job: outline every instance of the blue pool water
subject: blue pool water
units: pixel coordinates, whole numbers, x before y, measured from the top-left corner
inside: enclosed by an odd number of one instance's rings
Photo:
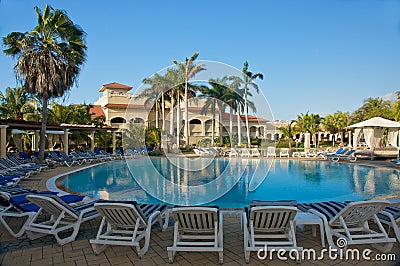
[[[354,164],[343,164],[321,161],[308,161],[252,159],[248,160],[223,158],[212,159],[208,158],[143,158],[134,160],[110,162],[66,176],[60,182],[66,189],[94,197],[113,200],[133,200],[146,203],[159,203],[164,202],[175,205],[217,205],[224,208],[239,208],[247,205],[253,200],[285,200],[294,199],[300,202],[308,202],[334,200],[340,201],[370,199],[395,194],[400,194],[400,185],[399,172],[391,169],[362,166]]]

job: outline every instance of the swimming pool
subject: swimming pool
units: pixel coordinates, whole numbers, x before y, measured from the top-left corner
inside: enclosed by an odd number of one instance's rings
[[[308,202],[334,200],[357,200],[368,199],[395,194],[400,194],[400,185],[399,172],[394,169],[318,161],[249,159],[223,158],[146,158],[124,161],[116,161],[89,168],[67,176],[57,182],[68,190],[99,198],[114,200],[134,200],[147,203],[159,203],[164,202],[176,205],[217,205],[223,208],[239,208],[247,205],[253,200],[275,200],[294,199],[300,202]]]

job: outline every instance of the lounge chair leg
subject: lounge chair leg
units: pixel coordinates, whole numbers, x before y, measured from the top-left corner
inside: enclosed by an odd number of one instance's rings
[[[175,251],[172,251],[168,250],[168,253],[169,263],[173,263],[174,257],[175,255]]]
[[[223,252],[219,252],[219,264],[223,264]]]
[[[393,242],[391,243],[385,243],[384,245],[374,244],[372,245],[373,247],[381,252],[385,253],[389,252],[392,248],[394,243]]]
[[[250,257],[250,251],[245,250],[245,259],[246,263],[249,263]]]
[[[93,244],[91,245],[93,250],[94,250],[94,254],[97,255],[104,251],[109,245],[107,245],[103,244],[105,245]]]

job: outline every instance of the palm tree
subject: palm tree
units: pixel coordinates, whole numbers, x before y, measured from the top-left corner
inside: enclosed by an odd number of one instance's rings
[[[28,93],[35,94],[42,99],[43,104],[41,132],[39,154],[39,161],[43,162],[44,156],[48,101],[53,98],[61,97],[75,85],[82,65],[85,61],[87,48],[85,44],[85,33],[78,25],[74,24],[64,11],[54,9],[50,6],[46,5],[42,14],[37,6],[35,9],[38,20],[38,24],[32,31],[23,33],[19,32],[13,32],[7,35],[3,40],[5,47],[4,53],[17,59],[17,62],[14,68],[16,72],[17,77],[23,84]]]
[[[26,93],[25,89],[22,87],[17,88],[13,88],[7,87],[5,94],[0,91],[0,116],[6,119],[10,118],[16,120],[22,120],[31,114],[35,113],[35,103],[33,99],[30,95]]]
[[[138,95],[135,97],[140,98],[146,98],[144,105],[150,105],[154,103],[155,113],[155,127],[159,129],[159,117],[160,101],[160,97],[161,93],[158,86],[153,86],[144,90]],[[148,84],[154,82],[152,79],[148,78],[143,81],[143,82]]]
[[[332,115],[329,114],[322,119],[322,124],[325,130],[329,131],[332,134],[336,134],[340,132],[341,134],[341,143],[343,143],[343,138],[344,140],[343,133],[344,129],[348,126],[348,113],[343,113],[339,111],[338,111]],[[333,147],[334,145],[335,137],[334,139],[333,137]]]
[[[391,116],[390,101],[385,101],[380,98],[367,98],[364,102],[363,106],[362,106],[352,113],[351,117],[351,124],[363,121],[377,116],[389,119]]]
[[[296,121],[294,120],[293,120],[286,126],[280,127],[278,128],[283,134],[288,141],[289,149],[291,148],[291,142],[296,133],[295,126]]]
[[[257,78],[262,80],[263,78],[263,74],[259,73],[253,73],[248,70],[248,62],[246,61],[245,60],[244,65],[242,71],[242,77],[238,77],[234,76],[229,78],[233,80],[232,84],[235,86],[238,85],[242,86],[242,87],[244,91],[244,107],[246,123],[247,137],[248,148],[249,146],[250,148],[250,132],[248,120],[248,100],[249,90],[251,86],[257,93],[259,93],[259,89],[257,84],[253,81],[257,79]]]
[[[225,107],[224,104],[223,99],[226,93],[229,89],[229,85],[227,83],[228,78],[226,76],[222,78],[213,79],[209,79],[209,83],[210,87],[206,86],[202,88],[201,93],[206,99],[205,103],[202,109],[202,114],[205,114],[211,106],[211,111],[213,115],[212,126],[212,136],[211,145],[214,145],[215,120],[216,111],[216,107],[218,108],[219,124],[219,137],[222,144],[222,134],[221,123],[222,111]]]
[[[317,114],[310,114],[307,112],[306,114],[300,113],[302,114],[298,115],[297,124],[298,127],[300,132],[305,133],[303,132],[308,132],[311,134],[314,145],[317,147],[317,142],[316,133],[318,133],[320,129],[321,119],[319,115]]]
[[[232,148],[233,125],[233,112],[234,110],[237,114],[239,110],[239,105],[244,104],[243,99],[243,90],[239,90],[238,88],[234,88],[231,84],[226,91],[225,89],[225,92],[221,99],[224,102],[229,106],[230,112],[230,119],[229,117],[230,123],[229,128],[230,138],[230,142]],[[238,113],[238,115],[238,121],[241,121],[239,120],[240,118]],[[238,127],[240,126],[238,122]]]
[[[197,74],[205,69],[203,64],[196,65],[194,62],[197,58],[199,54],[199,53],[195,52],[190,58],[185,58],[185,62],[181,62],[179,63],[175,60],[173,60],[173,62],[178,68],[178,70],[180,75],[184,81],[185,88],[184,95],[185,110],[184,119],[185,120],[184,133],[186,144],[187,149],[190,145],[189,140],[189,133],[188,110],[188,94],[189,80],[195,76]]]

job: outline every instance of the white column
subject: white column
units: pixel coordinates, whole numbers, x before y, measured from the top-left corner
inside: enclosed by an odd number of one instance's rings
[[[308,132],[304,134],[305,139],[304,142],[304,149],[310,149],[310,132],[309,134]]]
[[[6,134],[6,130],[8,126],[9,125],[0,125],[0,143],[1,141],[0,156],[2,158],[6,158],[7,141]]]
[[[39,132],[40,132],[39,130],[35,130],[34,135],[34,143],[35,147],[34,151],[39,151],[39,141],[40,137]]]
[[[63,141],[64,143],[64,151],[68,156],[68,151],[69,143],[68,134],[69,130],[68,129],[64,129]]]
[[[112,148],[113,154],[115,154],[116,146],[116,132],[114,131],[112,131]]]
[[[351,147],[352,145],[352,132],[350,131],[348,131],[348,147]]]
[[[91,143],[91,150],[94,151],[95,139],[95,135],[94,137],[95,131],[92,131],[90,135]]]

